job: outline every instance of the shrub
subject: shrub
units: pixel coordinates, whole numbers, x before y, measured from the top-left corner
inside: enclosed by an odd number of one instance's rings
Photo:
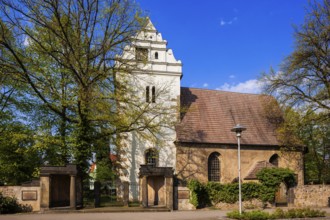
[[[259,171],[256,175],[258,179],[263,185],[277,189],[281,183],[281,182],[285,182],[288,186],[289,187],[293,187],[296,183],[294,172],[289,169],[285,168],[282,168],[275,167],[271,168],[265,168]]]
[[[305,208],[301,209],[290,209],[286,211],[284,211],[281,209],[277,209],[271,214],[268,213],[263,211],[258,210],[247,212],[242,212],[242,214],[240,214],[237,210],[230,212],[227,213],[227,217],[230,218],[234,219],[253,220],[260,220],[273,219],[294,218],[308,218],[319,217],[323,217],[325,216],[325,212],[323,211],[310,209],[308,208]]]
[[[205,186],[201,183],[196,180],[190,180],[187,185],[191,193],[190,202],[192,204],[196,207],[198,208],[203,207],[209,204],[210,202],[208,193]]]
[[[196,207],[200,208],[210,204],[211,203],[216,204],[220,202],[228,203],[232,204],[238,201],[238,194],[239,188],[238,183],[222,184],[214,182],[208,182],[207,184],[203,184],[195,180],[190,180],[187,185],[191,192],[190,202]],[[242,200],[246,201],[254,199],[259,199],[264,202],[273,201],[275,193],[273,189],[270,189],[263,185],[259,183],[242,183]]]
[[[262,190],[263,186],[262,185],[258,183],[251,182],[249,183],[243,183],[242,186],[242,200],[245,201],[255,199],[260,199],[260,194]]]
[[[264,202],[273,202],[275,198],[275,194],[281,182],[285,182],[289,186],[293,186],[295,183],[295,177],[293,171],[288,169],[280,168],[265,168],[256,174],[261,183],[256,183],[252,182],[248,183],[242,183],[242,200],[246,201],[254,199],[258,199]],[[239,188],[238,183],[222,184],[214,182],[208,182],[207,184],[203,184],[195,180],[190,180],[187,185],[191,192],[190,202],[196,207],[200,208],[210,204],[211,203],[216,204],[220,202],[229,203],[235,203],[238,199],[238,194]]]
[[[268,213],[263,211],[257,210],[256,210],[249,212],[242,212],[242,214],[238,213],[240,212],[236,210],[235,211],[229,212],[227,213],[227,217],[234,219],[254,220],[265,220],[270,219],[273,217]]]
[[[1,192],[0,193],[0,214],[10,214],[22,212],[30,212],[32,211],[32,207],[28,205],[23,205],[19,204],[16,198],[12,197],[3,196]]]
[[[319,217],[323,217],[325,216],[325,212],[324,211],[316,210],[308,208],[301,208],[299,209],[290,209],[286,211],[286,212],[280,209],[276,209],[273,214],[272,214],[274,218],[278,219],[279,218],[308,218]]]

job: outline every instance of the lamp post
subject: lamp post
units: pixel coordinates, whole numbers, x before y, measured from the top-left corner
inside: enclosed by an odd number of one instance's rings
[[[240,153],[240,140],[242,131],[246,130],[247,129],[239,124],[236,125],[236,126],[231,129],[231,131],[236,133],[237,140],[238,144],[238,173],[239,191],[239,213],[242,214],[242,203],[241,186],[241,170]]]

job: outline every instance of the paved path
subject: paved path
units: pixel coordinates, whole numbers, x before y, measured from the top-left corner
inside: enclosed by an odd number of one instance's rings
[[[109,212],[105,213],[100,212],[94,213],[83,213],[79,212],[67,213],[50,213],[42,214],[32,213],[26,214],[4,215],[0,215],[0,220],[216,220],[225,219],[227,211],[215,210],[199,210],[197,211],[185,211],[163,212]],[[323,210],[327,212],[327,217],[323,218],[312,218],[312,220],[330,220],[330,208],[323,208]],[[266,211],[273,211],[273,209],[269,209],[271,210]]]
[[[221,219],[226,216],[226,211],[210,210],[212,211],[185,211],[163,212],[144,212],[132,213],[128,212],[122,213],[62,213],[40,214],[27,214],[5,215],[0,215],[0,220],[217,220]]]

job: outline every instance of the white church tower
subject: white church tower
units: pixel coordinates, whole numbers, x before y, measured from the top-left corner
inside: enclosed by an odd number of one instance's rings
[[[130,64],[135,65],[130,74],[125,80],[132,87],[135,94],[139,94],[141,107],[146,105],[152,110],[162,107],[168,116],[162,115],[156,116],[153,120],[160,122],[166,117],[173,119],[168,125],[164,125],[160,134],[154,134],[156,141],[152,141],[144,139],[139,132],[134,131],[124,134],[121,143],[123,154],[121,164],[123,168],[120,178],[121,182],[129,182],[129,199],[141,202],[143,206],[166,206],[171,209],[173,208],[173,175],[175,174],[176,148],[174,142],[176,140],[175,123],[179,116],[180,90],[180,82],[182,75],[182,64],[180,60],[176,60],[171,49],[167,49],[167,41],[163,39],[161,33],[158,32],[149,18],[146,27],[136,35],[131,45],[126,47],[121,57],[125,60],[129,60]]]

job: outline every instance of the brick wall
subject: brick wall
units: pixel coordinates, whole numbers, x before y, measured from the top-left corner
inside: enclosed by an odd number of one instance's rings
[[[330,191],[330,185],[302,185],[304,186],[300,186],[293,189],[294,193],[294,197],[293,204],[291,204],[291,206],[300,207],[328,207],[329,205]]]

